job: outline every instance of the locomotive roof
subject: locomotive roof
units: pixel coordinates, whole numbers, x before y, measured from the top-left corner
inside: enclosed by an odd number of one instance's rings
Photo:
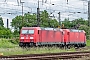
[[[39,30],[40,29],[42,28],[38,27],[22,27],[22,29],[28,29],[35,28]]]
[[[48,28],[40,27],[22,27],[22,29],[28,29],[35,28],[39,30],[51,30],[58,31],[62,31],[62,29],[56,28],[50,28],[46,27]]]
[[[48,28],[42,28],[41,26],[41,30],[51,30],[58,31],[62,31],[62,29],[56,28],[50,28],[46,27]]]
[[[64,29],[62,30],[67,30],[69,32],[86,32],[84,30],[72,29]]]
[[[70,31],[75,32],[83,32],[83,30],[71,29],[70,30]]]

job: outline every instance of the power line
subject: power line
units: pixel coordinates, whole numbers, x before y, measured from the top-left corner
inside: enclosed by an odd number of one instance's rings
[[[68,11],[64,11],[59,9],[46,9],[47,10],[51,10],[54,11],[55,10],[55,12],[58,11],[56,12],[61,11],[62,13],[66,13]],[[20,5],[8,4],[9,5],[13,5],[18,7],[19,5],[21,8],[21,5]],[[74,6],[68,8],[70,8],[77,9],[81,9],[79,8],[74,8]],[[10,7],[10,10],[15,10],[19,12],[19,10],[15,9],[11,9]],[[66,7],[68,6],[59,5],[62,7]],[[30,8],[30,7],[26,6],[22,6],[25,7]],[[33,9],[34,8],[38,8],[36,7],[31,7]],[[44,7],[39,9],[45,9]],[[71,13],[75,13],[73,12],[68,12]],[[56,5],[60,6],[57,4],[56,4]],[[6,7],[5,9],[7,9]],[[20,0],[18,0],[18,1],[19,1]],[[49,4],[50,4],[50,3],[49,2]],[[69,4],[68,3],[68,5],[69,5]],[[24,9],[24,11],[25,11],[25,10]],[[27,9],[27,11],[28,11],[28,10]]]
[[[3,1],[6,2],[6,1],[7,0]]]
[[[18,6],[18,5],[11,4],[11,5]],[[24,7],[28,7],[29,6],[24,6]],[[74,8],[77,9],[81,9],[79,8]],[[31,8],[35,8],[37,7],[33,7]],[[68,8],[72,8],[74,7],[70,7]],[[63,7],[62,4],[61,6]],[[42,9],[44,8],[39,8]],[[66,5],[65,7],[67,7]],[[19,4],[19,6],[20,6],[20,5]],[[30,8],[31,7],[29,7],[29,8]]]
[[[74,8],[74,6],[73,5],[70,5],[71,7],[68,8],[73,8],[73,9],[80,9],[80,8]],[[68,6],[63,6],[63,5],[55,4],[57,6],[57,5],[62,7],[68,7]],[[21,5],[8,4],[8,5],[13,5],[13,6],[21,6]],[[23,7],[28,7],[28,6],[23,6]],[[50,3],[46,3],[46,4],[50,4]],[[36,8],[36,7],[32,7],[32,8]],[[41,9],[43,9],[42,7]],[[68,4],[69,5],[69,4]]]

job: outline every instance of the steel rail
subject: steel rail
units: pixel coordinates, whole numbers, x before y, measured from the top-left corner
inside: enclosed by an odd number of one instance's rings
[[[30,60],[28,59],[33,60],[40,60],[47,59],[45,60],[58,59],[66,59],[77,58],[81,58],[83,56],[90,56],[90,51],[85,51],[87,52],[67,52],[57,53],[53,53],[39,54],[32,54],[22,55],[18,55],[4,56],[0,56],[0,60]]]

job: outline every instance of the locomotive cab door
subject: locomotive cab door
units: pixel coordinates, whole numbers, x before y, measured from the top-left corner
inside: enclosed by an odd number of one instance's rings
[[[64,32],[64,44],[66,45],[70,43],[70,32],[69,32],[65,30],[64,29],[65,34]]]
[[[43,31],[39,30],[38,31],[39,36],[38,34],[39,41],[39,45],[41,45],[42,39],[42,32]]]
[[[70,44],[70,32],[67,32],[66,35],[66,45]]]

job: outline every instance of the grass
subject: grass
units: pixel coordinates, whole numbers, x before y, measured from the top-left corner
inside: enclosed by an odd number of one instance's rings
[[[10,55],[14,55],[27,54],[32,54],[45,53],[52,53],[65,52],[72,52],[76,50],[74,48],[65,50],[66,49],[62,49],[54,47],[50,48],[49,46],[49,48],[45,47],[39,48],[41,47],[33,48],[35,47],[31,48],[24,48],[17,47],[13,48],[0,48],[0,52],[4,54],[5,56]]]
[[[49,47],[50,48],[46,47],[40,47],[42,48],[37,47],[33,48],[35,47],[29,48],[23,48],[19,47],[17,43],[13,43],[16,42],[12,40],[0,39],[0,53],[3,53],[5,56],[10,55],[14,55],[27,54],[32,54],[45,53],[52,53],[65,52],[72,52],[76,51],[75,48],[67,49],[61,49],[57,47],[51,47],[53,48]],[[87,40],[86,44],[88,45],[86,46],[90,46],[90,40]]]
[[[86,46],[90,46],[90,40],[87,40],[86,42]]]
[[[22,48],[18,46],[18,45],[15,41],[11,40],[4,39],[0,39],[0,53],[3,53],[5,56],[10,55],[14,55],[27,54],[32,54],[45,53],[51,53],[64,52],[75,51],[75,49],[74,48],[66,50],[65,49],[61,49],[56,47],[51,47],[53,48],[49,47],[50,48],[46,47],[40,47],[42,48],[38,47],[26,48]]]

